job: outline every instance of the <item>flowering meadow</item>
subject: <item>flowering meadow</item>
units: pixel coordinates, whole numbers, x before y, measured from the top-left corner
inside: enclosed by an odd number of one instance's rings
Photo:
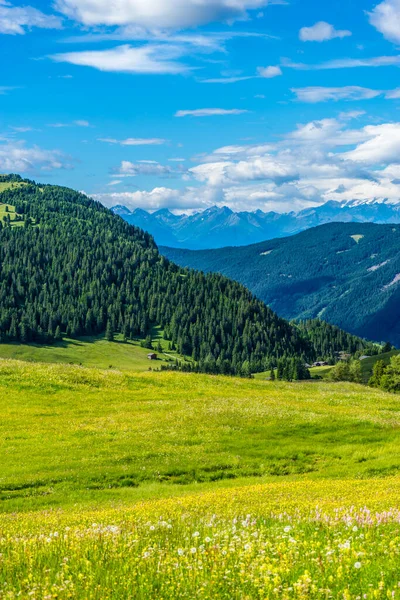
[[[400,598],[400,461],[399,396],[353,384],[318,382],[293,383],[269,382],[177,373],[125,373],[59,365],[45,365],[0,360],[0,599],[47,600],[176,600],[181,599],[227,600],[306,599],[361,600]]]
[[[176,498],[146,502],[126,507],[82,511],[75,510],[3,515],[0,520],[0,599],[29,598],[33,600],[68,599],[97,600],[120,599],[268,599],[302,599],[327,598],[348,600],[400,598],[400,478],[363,481],[350,480],[276,483],[227,489]]]

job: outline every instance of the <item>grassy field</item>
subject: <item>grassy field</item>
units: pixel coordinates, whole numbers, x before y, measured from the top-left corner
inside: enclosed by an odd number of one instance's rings
[[[400,465],[400,432],[397,427],[400,404],[400,397],[355,385],[328,383],[321,381],[288,384],[166,372],[136,373],[89,369],[66,365],[44,365],[5,360],[0,362],[0,393],[2,418],[0,424],[0,499],[3,510],[27,509],[109,501],[130,501],[172,493],[180,493],[183,485],[194,487],[249,478],[271,478],[370,477],[396,474]]]
[[[162,364],[167,365],[168,361],[173,360],[177,357],[182,358],[175,352],[169,351],[167,343],[159,335],[158,330],[153,330],[153,343],[156,347],[159,340],[166,354],[160,354],[157,361],[149,361],[147,355],[151,350],[141,347],[138,342],[123,342],[121,335],[116,337],[114,342],[108,342],[102,336],[82,338],[78,340],[66,339],[51,345],[25,344],[14,343],[0,344],[0,358],[7,359],[14,359],[34,362],[74,364],[87,367],[96,367],[102,369],[112,368],[121,370],[144,371],[151,369],[159,369]]]
[[[163,372],[142,373],[1,360],[0,365],[0,507],[0,598],[103,600],[156,599],[344,599],[399,598],[400,514],[397,506],[400,495],[400,397],[356,385],[323,382],[286,383]]]

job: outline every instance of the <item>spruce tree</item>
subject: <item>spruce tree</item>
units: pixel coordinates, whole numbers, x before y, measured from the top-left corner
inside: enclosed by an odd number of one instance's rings
[[[114,341],[114,331],[113,329],[110,321],[107,322],[105,337],[107,341],[112,342]]]

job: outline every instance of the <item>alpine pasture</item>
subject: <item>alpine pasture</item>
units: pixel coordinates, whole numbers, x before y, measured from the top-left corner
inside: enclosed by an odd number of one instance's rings
[[[141,372],[92,369],[76,366],[2,360],[0,364],[1,437],[0,598],[30,598],[39,599],[234,598],[400,598],[398,566],[400,547],[398,499],[400,490],[398,417],[400,408],[399,397],[358,385],[320,381],[287,383],[169,372]]]

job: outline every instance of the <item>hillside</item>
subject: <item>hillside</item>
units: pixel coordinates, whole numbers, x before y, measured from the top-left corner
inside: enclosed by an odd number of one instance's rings
[[[316,227],[295,236],[269,241],[246,247],[194,252],[167,248],[162,248],[163,253],[178,264],[208,272],[219,272],[242,283],[281,316],[288,319],[309,319],[318,317],[356,335],[379,341],[386,340],[400,346],[400,227],[390,225],[336,223]]]
[[[253,212],[235,212],[227,207],[213,207],[192,215],[175,215],[166,208],[150,213],[142,209],[131,211],[123,206],[115,206],[112,210],[128,222],[150,232],[157,244],[178,248],[197,249],[221,248],[225,246],[243,246],[275,238],[289,236],[319,225],[334,222],[375,223],[381,224],[400,223],[400,204],[384,202],[338,202],[330,201],[320,206],[306,209],[299,212],[282,213],[257,211]]]
[[[280,318],[242,286],[218,275],[205,275],[179,268],[160,255],[150,235],[128,224],[98,203],[70,189],[27,182],[24,186],[7,189],[0,194],[0,200],[4,205],[13,206],[22,223],[22,227],[14,228],[11,221],[4,220],[0,230],[0,341],[47,344],[65,337],[74,338],[103,334],[112,339],[114,333],[120,333],[127,339],[143,339],[149,336],[153,327],[159,326],[173,349],[197,362],[200,369],[215,372],[234,373],[263,371],[268,358],[315,354],[309,343],[288,323]]]

